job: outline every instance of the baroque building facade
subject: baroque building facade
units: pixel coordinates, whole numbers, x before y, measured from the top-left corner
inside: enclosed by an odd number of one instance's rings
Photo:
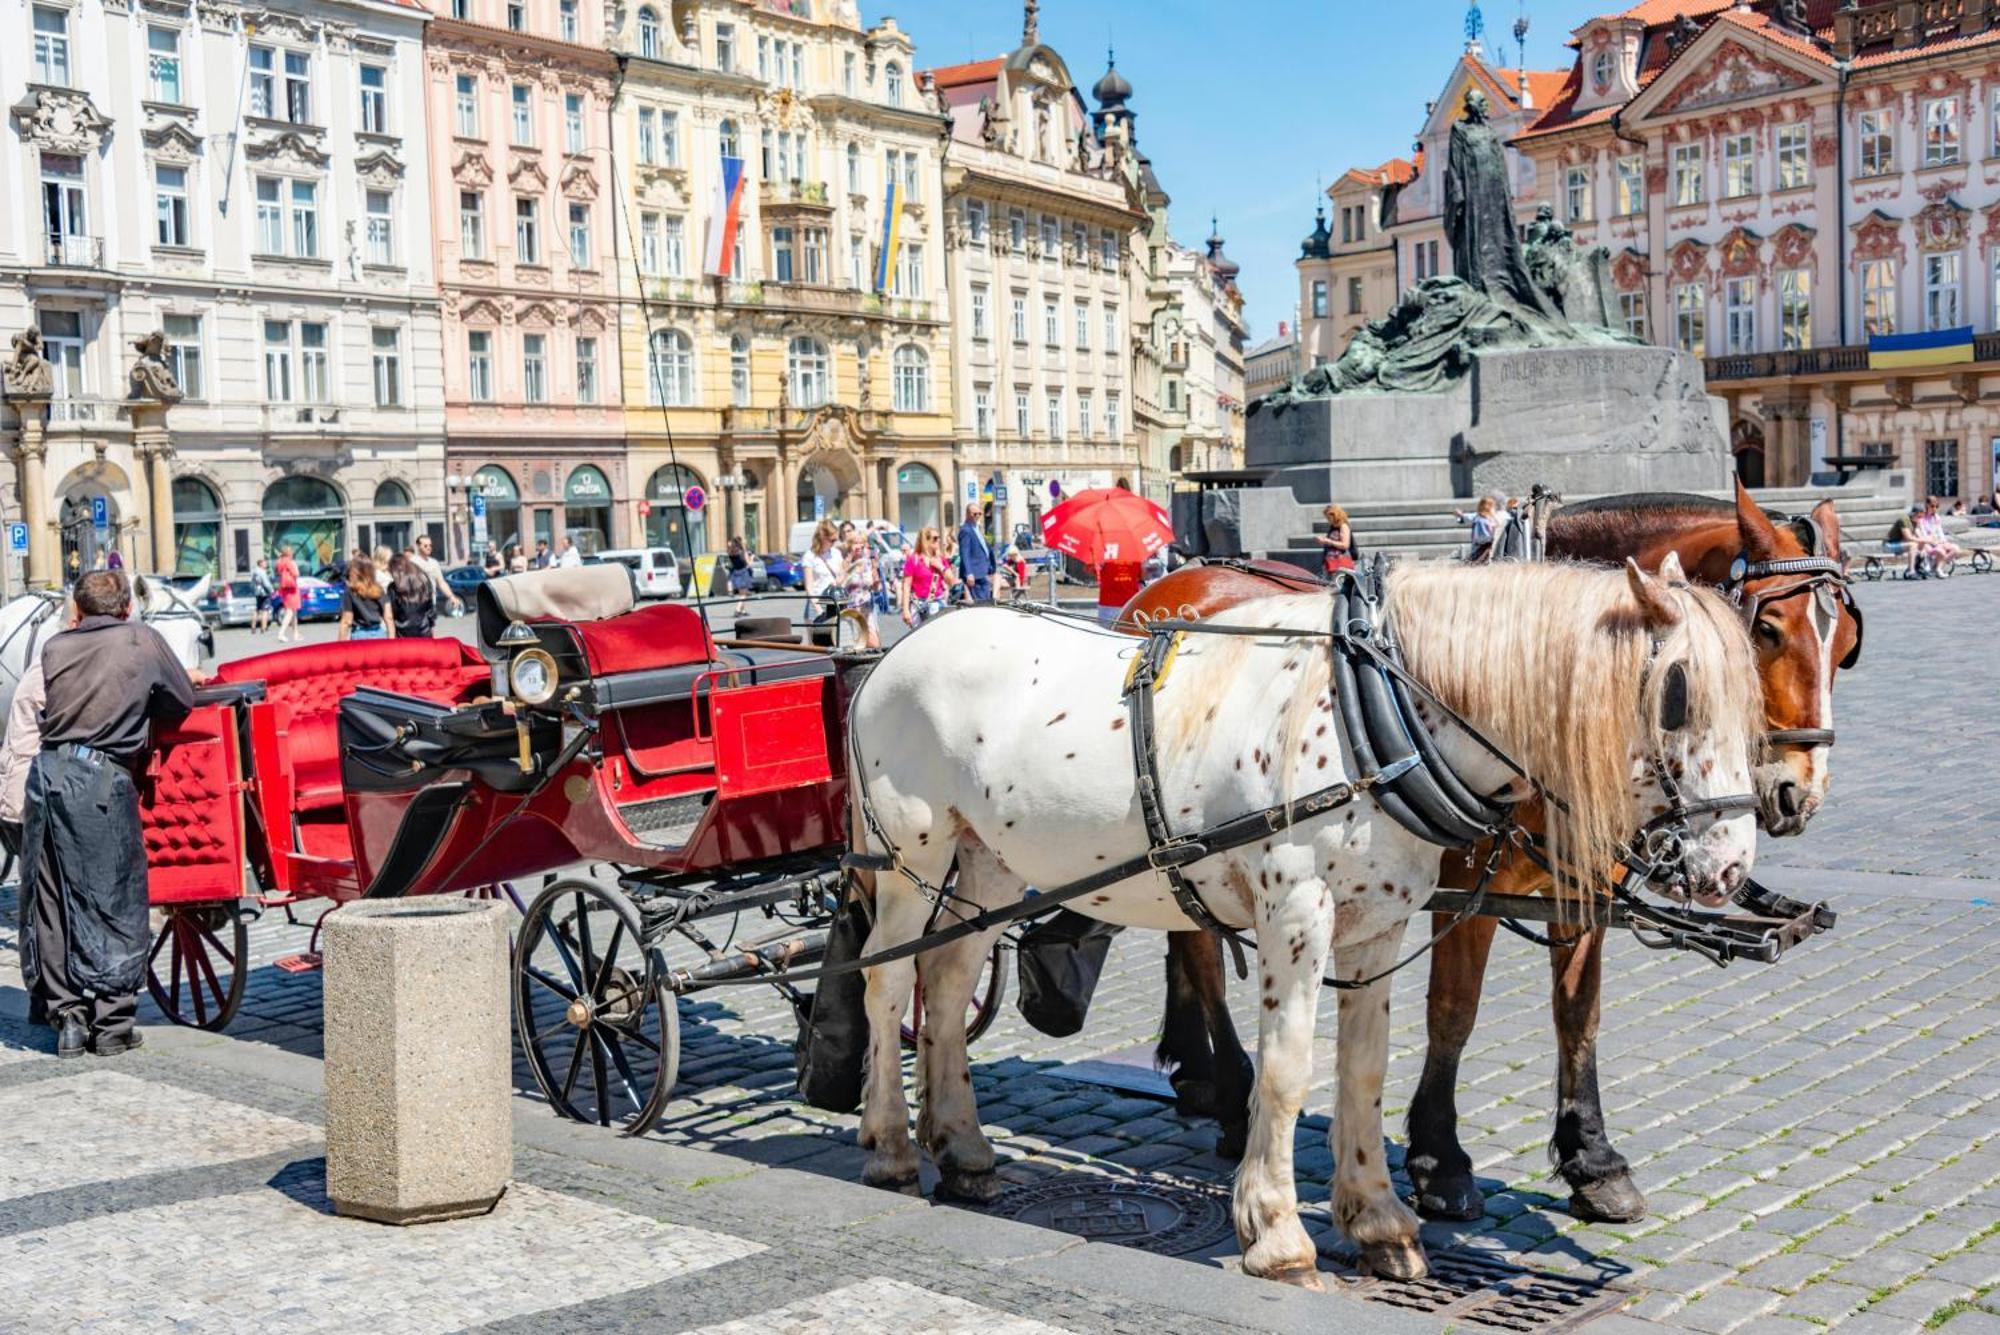
[[[10,39],[0,43],[0,87],[9,105],[0,172],[18,187],[0,193],[0,334],[37,328],[54,375],[47,403],[13,398],[0,426],[19,467],[0,497],[7,518],[31,518],[30,578],[46,581],[117,549],[128,565],[231,573],[286,544],[314,565],[340,561],[354,545],[409,539],[423,516],[441,514],[444,442],[438,307],[429,246],[422,73],[424,11],[407,3],[301,3],[279,10],[215,0],[37,0],[9,8]],[[154,332],[183,397],[157,407],[127,395],[130,349]]]
[[[755,550],[791,550],[794,526],[823,517],[887,519],[911,530],[945,521],[952,475],[952,381],[939,170],[947,123],[917,76],[913,43],[890,19],[865,29],[851,0],[691,0],[627,5],[612,40],[621,71],[612,127],[618,176],[620,370],[635,534],[679,550],[714,550],[738,534]],[[743,164],[735,237],[712,262],[711,240],[730,215],[717,184],[728,159]],[[690,488],[714,503],[690,507]]]
[[[632,494],[624,449],[612,137],[617,61],[603,49],[603,6],[575,0],[434,0],[426,72],[435,249],[443,323],[443,378],[451,552],[468,558],[489,542],[506,551],[570,536],[587,550],[625,543],[632,534],[624,503]]]
[[[950,116],[951,143],[944,178],[958,456],[956,504],[983,501],[992,533],[1004,539],[1024,527],[1037,530],[1040,515],[1065,493],[1122,482],[1136,490],[1154,490],[1140,459],[1133,349],[1148,298],[1135,252],[1149,224],[1140,169],[1124,123],[1095,127],[1062,57],[1040,41],[1035,4],[1028,3],[1021,46],[1001,57],[931,70],[925,76]]]

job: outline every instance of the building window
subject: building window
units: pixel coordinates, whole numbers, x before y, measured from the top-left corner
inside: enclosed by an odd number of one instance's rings
[[[740,142],[738,124],[732,119],[724,119],[719,125],[718,134],[720,157],[740,158]]]
[[[911,300],[921,300],[925,292],[924,267],[924,249],[920,242],[904,241],[899,254],[894,286],[895,295]],[[813,236],[824,236],[824,232],[808,231],[809,247]],[[820,281],[815,277],[808,281]]]
[[[1062,395],[1060,391],[1047,393],[1045,403],[1045,424],[1048,437],[1053,440],[1062,440],[1064,416]]]
[[[905,344],[895,350],[892,361],[894,407],[897,412],[927,412],[930,408],[929,359],[922,349],[914,345]]]
[[[1120,433],[1120,412],[1121,400],[1119,394],[1113,392],[1106,395],[1105,414],[1105,431],[1107,436],[1115,440]]]
[[[1311,311],[1314,318],[1325,318],[1328,314],[1328,285],[1326,280],[1314,279],[1311,286]]]
[[[579,39],[579,11],[578,0],[559,0],[559,29],[561,40],[575,44]]]
[[[156,242],[160,246],[185,247],[190,245],[188,195],[185,169],[155,165],[156,193]]]
[[[1026,390],[1017,389],[1014,396],[1015,418],[1015,434],[1022,439],[1030,436],[1030,417],[1029,394]]]
[[[1119,261],[1120,243],[1118,236],[1114,232],[1106,231],[1100,238],[1100,260],[1103,267],[1108,270],[1115,269]]]
[[[641,106],[637,114],[637,149],[638,159],[641,164],[650,165],[656,163],[658,158],[657,120],[655,109]]]
[[[1956,498],[1959,494],[1959,442],[1954,439],[1932,439],[1926,441],[1925,450],[1926,483],[1925,494],[1942,498]]]
[[[249,114],[253,117],[273,120],[277,116],[276,67],[277,53],[273,47],[250,45],[248,52],[248,74]]]
[[[388,266],[395,263],[392,194],[386,191],[366,190],[365,195],[366,229],[366,257],[369,264]]]
[[[461,258],[479,260],[485,258],[484,239],[483,196],[476,192],[462,191],[459,196],[459,207],[461,230]]]
[[[772,270],[775,281],[787,283],[796,281],[796,266],[797,258],[794,231],[791,227],[779,226],[772,229],[772,249],[773,263]]]
[[[359,72],[361,129],[364,133],[389,134],[387,110],[387,71],[385,67],[374,65],[361,65]]]
[[[1890,113],[1882,110],[1860,112],[1858,118],[1857,131],[1858,175],[1871,176],[1888,174],[1894,170],[1893,137],[1890,128]]]
[[[662,231],[660,214],[653,212],[642,212],[640,216],[639,264],[642,274],[656,276],[661,274]]]
[[[900,65],[891,61],[885,66],[884,77],[884,93],[886,103],[893,107],[901,107],[903,100],[903,74]]]
[[[666,276],[678,278],[685,275],[685,219],[677,215],[669,215],[664,219],[663,238],[663,256]]]
[[[1742,198],[1755,193],[1756,188],[1753,135],[1743,134],[1725,137],[1722,143],[1723,167],[1723,197],[1728,198]]]
[[[460,137],[475,138],[479,136],[479,125],[477,83],[475,76],[460,74],[455,78],[455,100],[457,133]]]
[[[451,0],[451,17],[456,20],[469,22],[471,10],[471,0]]]
[[[542,262],[539,246],[538,203],[535,199],[522,197],[516,199],[515,263],[525,265],[538,265]]]
[[[512,143],[523,146],[532,146],[534,142],[533,125],[532,91],[527,85],[513,84],[510,90],[512,121]]]
[[[756,39],[756,75],[759,80],[770,81],[770,39],[767,35],[759,33]]]
[[[1439,241],[1433,240],[1426,242],[1415,242],[1412,247],[1413,271],[1418,280],[1439,275]]]
[[[330,384],[328,344],[328,327],[324,323],[302,322],[299,327],[301,383],[301,398],[308,403],[324,403],[330,399]]]
[[[1961,154],[1961,144],[1959,114],[1959,101],[1955,96],[1927,101],[1924,107],[1924,162],[1926,166],[1950,165],[1959,162]]]
[[[793,406],[803,408],[819,407],[828,401],[830,390],[830,363],[826,345],[811,337],[800,336],[792,338],[788,346],[787,365],[790,398]]]
[[[1347,314],[1358,315],[1363,312],[1363,279],[1358,276],[1350,276],[1347,281]]]
[[[1011,251],[1016,254],[1022,253],[1025,247],[1026,231],[1026,220],[1023,211],[1016,209],[1009,212],[1009,246]]]
[[[1060,309],[1058,299],[1048,296],[1044,301],[1044,342],[1047,347],[1058,347],[1060,342]]]
[[[1592,220],[1591,171],[1589,167],[1570,167],[1565,174],[1565,217],[1572,222],[1587,222]]]
[[[984,285],[973,285],[970,293],[971,338],[983,341],[989,337],[988,290]]]
[[[291,230],[294,247],[292,254],[298,258],[317,258],[318,216],[316,182],[292,181],[290,187],[291,211]]]
[[[526,16],[525,11],[526,7],[522,0],[508,0],[505,9],[506,26],[512,31],[524,31]]]
[[[1103,337],[1104,353],[1107,358],[1116,358],[1120,343],[1118,319],[1118,308],[1113,305],[1105,305],[1103,312]]]
[[[546,354],[547,335],[537,333],[523,334],[522,342],[523,398],[529,404],[546,403],[548,396],[548,384]]]
[[[492,369],[492,333],[482,330],[470,330],[468,334],[468,398],[476,402],[490,402],[494,399]]]
[[[1060,255],[1059,222],[1054,216],[1044,215],[1040,220],[1040,240],[1043,259],[1056,260]]]
[[[1989,118],[1991,130],[1989,156],[2000,157],[2000,87],[1994,87],[1989,108]]]
[[[1616,59],[1614,52],[1607,50],[1601,50],[1592,59],[1592,77],[1594,86],[1598,88],[1609,88],[1615,75]]]
[[[285,254],[282,194],[283,182],[275,178],[261,177],[255,179],[256,209],[256,254],[277,256]]]
[[[965,205],[965,220],[969,239],[975,244],[984,245],[988,237],[988,217],[985,202],[978,200],[968,200]]]
[[[1012,295],[1011,310],[1011,331],[1012,341],[1018,345],[1025,345],[1028,340],[1027,299],[1025,293],[1017,292]]]
[[[1893,259],[1863,261],[1861,268],[1863,332],[1869,335],[1896,333],[1896,263]]]
[[[1644,158],[1638,154],[1620,158],[1616,165],[1617,191],[1617,210],[1620,216],[1632,216],[1643,212],[1646,205]]]
[[[694,401],[693,353],[691,339],[680,330],[654,330],[649,341],[649,379],[650,401],[654,406],[692,406]]]
[[[750,343],[742,334],[732,335],[730,342],[730,370],[731,404],[738,407],[749,407],[751,400]]]
[[[679,147],[678,113],[671,110],[662,110],[660,118],[662,163],[669,168],[681,166]]]
[[[182,101],[180,34],[176,28],[148,27],[148,80],[151,100],[179,105]]]
[[[1625,330],[1635,338],[1644,341],[1647,337],[1644,294],[1640,292],[1626,292],[1618,294],[1619,313]]]
[[[591,236],[589,205],[572,201],[568,206],[569,263],[574,269],[588,270],[592,267]]]
[[[33,9],[33,78],[36,83],[67,88],[70,82],[70,47],[67,10],[36,5]]]
[[[1676,334],[1677,346],[1683,351],[1699,357],[1705,353],[1705,293],[1702,285],[1697,282],[1678,286],[1675,292]]]
[[[1700,204],[1703,200],[1703,146],[1699,144],[1677,145],[1673,151],[1673,202],[1676,207]]]
[[[201,341],[202,329],[200,315],[164,315],[163,326],[167,341],[167,356],[175,378],[187,399],[200,400],[204,398],[203,361]]]
[[[1790,190],[1805,187],[1810,181],[1809,127],[1805,122],[1778,126],[1775,137],[1777,168],[1777,189]]]
[[[310,69],[309,56],[300,52],[287,51],[284,56],[285,117],[294,124],[311,123]]]
[[[392,407],[401,405],[400,336],[398,329],[391,327],[374,327],[372,331],[372,374],[376,406]]]
[[[1353,210],[1348,207],[1341,207],[1339,211],[1341,234],[1341,240],[1343,244],[1349,244],[1355,240],[1353,224]]]
[[[974,389],[974,420],[975,436],[982,439],[990,439],[992,432],[992,413],[990,389],[983,386]]]
[[[576,392],[578,403],[592,406],[598,402],[598,364],[597,341],[595,337],[586,336],[576,339]]]
[[[587,146],[583,101],[581,94],[565,94],[564,104],[565,118],[565,150],[571,154],[582,154]]]
[[[81,313],[71,310],[41,310],[38,322],[45,341],[45,355],[54,370],[56,395],[71,399],[80,396],[85,392],[84,361],[84,345]]]
[[[1087,351],[1089,347],[1091,322],[1089,305],[1084,299],[1078,298],[1074,304],[1075,346],[1078,351]]]
[[[842,77],[842,89],[845,95],[851,97],[855,96],[857,88],[857,58],[854,52],[847,52],[843,54]]]
[[[1812,346],[1811,327],[1811,271],[1804,269],[1782,270],[1778,277],[1778,300],[1782,350],[1789,351],[1807,350]]]
[[[1726,279],[1724,287],[1724,308],[1726,327],[1727,350],[1734,354],[1746,354],[1756,351],[1756,298],[1757,280],[1752,277]]]
[[[640,8],[638,19],[638,31],[639,53],[642,57],[649,59],[658,59],[660,55],[660,22],[658,12],[650,6]]]
[[[733,24],[717,23],[714,30],[715,65],[718,70],[724,72],[733,72],[735,64],[735,36]]]
[[[1963,306],[1962,297],[1961,255],[1955,252],[1926,255],[1925,260],[1925,328],[1933,332],[1961,327]]]
[[[1165,382],[1165,401],[1168,411],[1176,412],[1180,410],[1180,391],[1179,381],[1169,380]]]
[[[1079,390],[1077,394],[1077,414],[1078,434],[1080,438],[1089,439],[1093,434],[1093,398],[1090,392]]]
[[[264,325],[264,352],[266,395],[268,401],[279,403],[290,402],[292,398],[291,326],[289,322],[265,320]]]

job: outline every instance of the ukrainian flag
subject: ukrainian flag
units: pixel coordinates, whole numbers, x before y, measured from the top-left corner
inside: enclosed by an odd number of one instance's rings
[[[883,227],[874,290],[877,294],[889,291],[893,282],[900,240],[901,193],[898,182],[892,178],[888,183],[885,191]]]
[[[1975,360],[1973,327],[1969,325],[1957,328],[1900,335],[1871,335],[1868,342],[1868,367],[1873,370],[1885,370],[1967,363]]]

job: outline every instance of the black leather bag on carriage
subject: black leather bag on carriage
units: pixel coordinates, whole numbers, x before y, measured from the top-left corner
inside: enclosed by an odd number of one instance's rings
[[[816,1108],[848,1114],[860,1108],[869,1033],[865,1004],[865,975],[860,969],[821,980],[813,994],[796,1002],[799,1030],[794,1050],[798,1097]],[[829,928],[822,968],[859,959],[871,927],[867,911],[857,895],[846,895]]]
[[[1017,1007],[1031,1026],[1050,1037],[1068,1037],[1083,1029],[1090,1002],[1104,966],[1110,943],[1121,928],[1063,909],[1021,935],[1017,948],[1019,989]]]

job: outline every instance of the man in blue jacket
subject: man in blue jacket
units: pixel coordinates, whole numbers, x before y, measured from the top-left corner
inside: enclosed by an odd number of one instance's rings
[[[959,558],[960,572],[967,584],[973,602],[990,602],[992,598],[992,577],[995,568],[994,557],[980,527],[981,508],[976,503],[966,506],[964,521],[959,533]]]

